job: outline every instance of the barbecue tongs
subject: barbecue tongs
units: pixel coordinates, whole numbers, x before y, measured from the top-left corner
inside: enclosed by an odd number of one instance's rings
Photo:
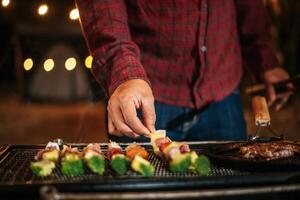
[[[280,135],[275,131],[271,128],[271,120],[267,103],[266,98],[262,96],[255,96],[253,97],[252,98],[252,108],[254,115],[255,120],[255,124],[257,127],[255,134],[256,135],[250,135],[249,137],[249,141],[252,142],[266,142],[279,140],[283,140],[283,136],[282,134]],[[272,135],[272,137],[263,137],[259,136],[259,133],[263,130],[261,129],[265,129],[269,131]]]

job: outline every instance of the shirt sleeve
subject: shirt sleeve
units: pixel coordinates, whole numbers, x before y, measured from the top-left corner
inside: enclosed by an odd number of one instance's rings
[[[119,85],[124,82],[131,79],[143,79],[150,84],[144,69],[140,61],[140,51],[138,47],[131,39],[130,32],[127,21],[127,17],[126,6],[123,0],[76,0],[76,2],[80,15],[81,26],[90,51],[93,57],[92,73],[108,95],[110,96]]]
[[[271,46],[268,41],[269,37],[270,29],[270,22],[265,8],[261,0],[236,0],[237,11],[238,29],[239,28],[242,51],[243,59],[245,63],[254,73],[256,77],[260,77],[260,74],[264,71],[276,67],[280,66],[275,54]]]

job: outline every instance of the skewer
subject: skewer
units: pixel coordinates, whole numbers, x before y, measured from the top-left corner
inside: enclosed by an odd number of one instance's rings
[[[172,172],[185,172],[189,170],[200,175],[207,175],[210,170],[210,163],[207,157],[203,155],[199,155],[194,151],[190,151],[189,145],[183,142],[175,142],[171,141],[167,136],[166,138],[166,132],[162,129],[151,134],[151,143],[153,147],[155,154],[164,159],[168,162],[169,166],[169,170]]]

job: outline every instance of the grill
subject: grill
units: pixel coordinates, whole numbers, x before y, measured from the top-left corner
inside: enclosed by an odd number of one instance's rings
[[[0,192],[10,193],[11,192],[23,192],[38,193],[41,187],[46,185],[53,187],[60,192],[106,192],[126,192],[141,191],[145,192],[162,191],[196,190],[200,189],[211,189],[256,186],[293,183],[294,184],[299,182],[300,173],[296,172],[273,173],[275,172],[263,173],[234,169],[227,167],[223,167],[214,162],[212,164],[211,171],[208,176],[201,176],[191,173],[172,173],[168,171],[167,164],[154,155],[149,144],[144,143],[142,144],[150,153],[150,162],[154,165],[156,170],[154,176],[145,178],[134,172],[129,170],[126,175],[120,176],[116,176],[114,172],[110,170],[107,161],[106,172],[102,176],[93,174],[89,169],[85,168],[85,174],[81,176],[67,176],[61,173],[60,166],[56,168],[51,176],[44,178],[40,178],[33,174],[29,167],[30,162],[34,160],[34,157],[39,150],[45,147],[44,145],[11,145],[0,147]],[[201,154],[211,147],[218,144],[191,143],[190,148]],[[76,146],[80,149],[87,145],[85,144],[70,144]],[[107,149],[107,144],[102,144],[102,149],[105,154]],[[122,144],[123,148],[129,144]]]

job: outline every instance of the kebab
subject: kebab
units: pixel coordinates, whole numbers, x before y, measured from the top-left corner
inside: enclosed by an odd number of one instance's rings
[[[38,176],[43,177],[51,175],[52,172],[55,168],[55,162],[57,162],[59,158],[59,146],[57,143],[53,142],[48,142],[44,150],[39,151],[35,157],[36,162],[31,162],[30,167],[33,172]]]
[[[94,173],[101,175],[104,173],[105,169],[105,159],[102,153],[101,148],[99,143],[94,143],[96,144],[90,144],[84,148],[83,153],[83,158],[86,164],[90,170]]]
[[[153,165],[148,161],[149,154],[146,150],[146,149],[139,145],[135,144],[130,144],[125,150],[125,154],[132,162],[131,164],[131,168],[135,171],[139,173],[143,176],[152,176],[154,173],[155,169]]]
[[[191,151],[187,143],[178,142],[174,142],[166,136],[166,130],[159,130],[151,134],[151,143],[153,147],[155,154],[166,160],[169,164],[169,170],[172,172],[186,172],[188,169],[200,175],[207,175],[210,170],[210,163],[207,157],[203,155],[198,155],[195,151]]]
[[[187,149],[187,152],[183,153],[179,150],[181,145],[179,143],[173,142],[167,137],[166,136],[166,131],[164,130],[159,130],[151,134],[151,144],[153,148],[154,153],[160,157],[166,160],[169,164],[169,170],[172,172],[186,172],[191,164],[191,158],[189,153],[189,149]]]
[[[115,142],[110,142],[108,145],[107,157],[110,161],[110,165],[115,172],[119,175],[124,175],[128,170],[129,169],[131,160],[126,156],[123,154],[121,146],[119,145]]]
[[[83,163],[82,154],[83,153],[79,152],[77,148],[72,148],[69,146],[64,145],[61,154],[61,170],[63,174],[71,176],[82,175],[84,172]]]

